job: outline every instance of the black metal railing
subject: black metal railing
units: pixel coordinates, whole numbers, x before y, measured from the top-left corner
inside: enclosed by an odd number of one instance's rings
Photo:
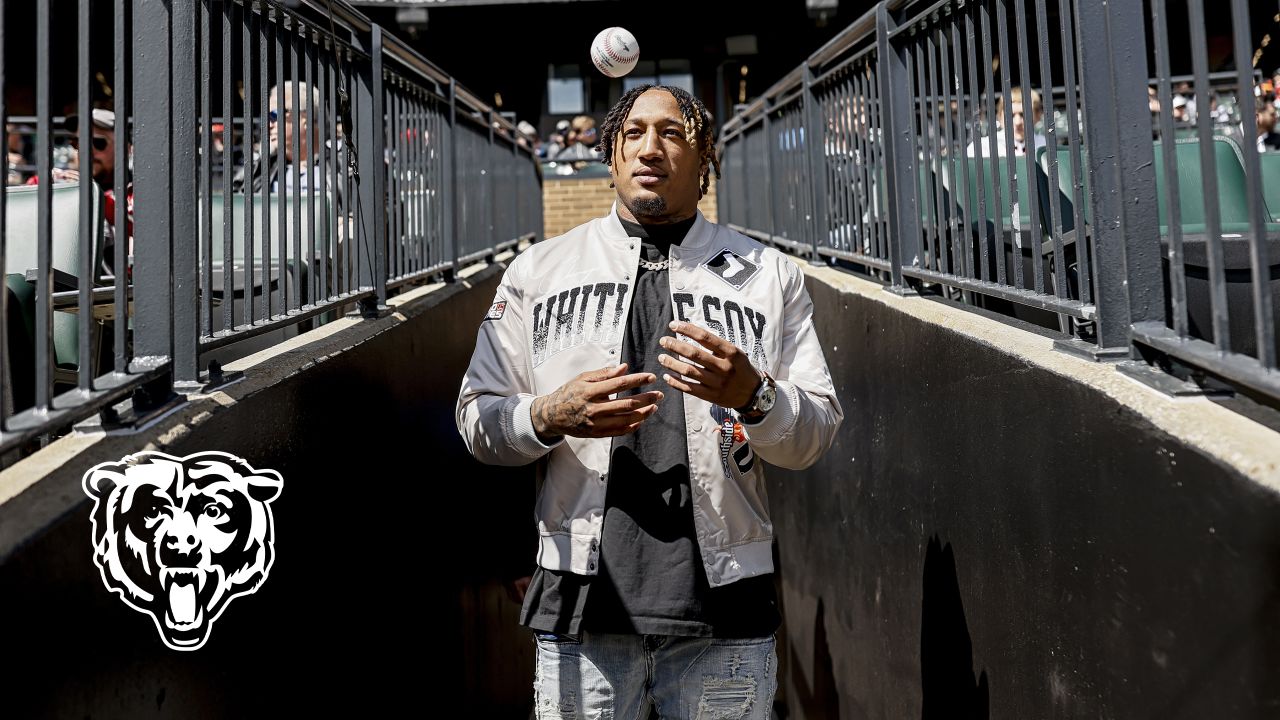
[[[20,120],[5,137],[35,157],[11,159],[9,177],[18,183],[32,175],[35,187],[0,187],[0,274],[7,279],[0,310],[5,323],[0,338],[0,454],[103,412],[103,422],[122,422],[114,406],[131,396],[138,415],[217,380],[220,362],[303,331],[354,307],[366,318],[385,314],[388,294],[409,283],[454,278],[462,265],[495,254],[541,232],[541,178],[535,158],[512,124],[438,68],[341,0],[198,0],[186,4],[151,0],[115,0],[109,15],[93,0],[78,0],[78,60],[74,69],[53,63],[52,0],[27,3],[0,2],[0,58],[7,33],[28,18],[35,23],[34,67],[0,69],[0,103],[7,85],[34,89],[34,115],[19,117],[0,104],[0,121]],[[75,128],[65,129],[53,110],[74,79],[74,102]],[[66,169],[68,131],[81,149],[94,147],[94,163]]]
[[[1280,275],[1280,154],[1255,150],[1255,87],[1247,2],[1231,1],[1235,70],[1209,72],[1201,0],[1177,3],[1191,36],[1174,41],[1191,55],[1169,52],[1166,0],[1111,4],[1098,0],[1002,0],[915,2],[889,0],[876,6],[725,124],[722,143],[724,174],[719,192],[721,221],[817,261],[852,265],[900,292],[935,292],[1060,331],[1059,347],[1098,358],[1137,358],[1201,383],[1226,380],[1250,392],[1280,399],[1280,373],[1276,369]]]

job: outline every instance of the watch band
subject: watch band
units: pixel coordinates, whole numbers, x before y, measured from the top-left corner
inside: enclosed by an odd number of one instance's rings
[[[763,415],[763,413],[757,409],[757,402],[759,397],[760,391],[764,385],[765,381],[763,377],[761,377],[747,404],[734,410],[743,418],[751,418]]]
[[[777,387],[768,374],[764,372],[760,372],[760,381],[747,404],[734,410],[744,419],[760,419],[768,412],[760,407],[762,397],[764,392],[769,386]]]

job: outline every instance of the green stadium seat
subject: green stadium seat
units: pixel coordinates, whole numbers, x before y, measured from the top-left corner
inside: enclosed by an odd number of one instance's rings
[[[297,285],[299,302],[304,305],[315,300],[311,295],[311,278],[322,257],[332,257],[333,249],[324,247],[332,220],[329,196],[318,192],[314,206],[316,217],[309,220],[312,205],[310,195],[270,195],[268,213],[270,228],[270,268],[264,271],[264,227],[261,194],[254,194],[252,212],[252,287],[248,296],[252,297],[254,322],[264,322],[268,297],[273,315],[281,315],[287,298],[291,310],[296,310],[293,287]],[[209,294],[213,304],[210,333],[225,332],[223,306],[227,301],[224,288],[224,272],[232,272],[232,326],[245,326],[245,197],[241,192],[232,196],[231,213],[227,214],[222,195],[216,193],[211,199],[212,239]],[[336,317],[332,312],[321,317],[251,337],[227,347],[202,352],[202,363],[212,359],[224,363],[294,336],[303,329]],[[283,203],[285,214],[283,234],[286,252],[285,277],[280,277],[280,208]],[[232,263],[229,269],[224,262],[224,222],[229,222],[232,239]],[[300,223],[298,233],[304,258],[296,257],[294,247],[294,203],[298,204]],[[331,258],[327,267],[331,292],[334,285],[334,268]],[[198,256],[204,257],[202,245]],[[203,243],[203,228],[199,235]]]
[[[959,180],[965,179],[963,173],[967,171],[970,224],[976,232],[981,232],[980,221],[985,221],[991,228],[995,227],[997,215],[1006,234],[1011,231],[1013,214],[1013,199],[1009,190],[1007,159],[1003,157],[991,158],[965,157],[964,161],[966,168],[957,170],[955,177]],[[1017,186],[1018,227],[1030,226],[1029,184],[1024,169],[1024,157],[1016,157],[1015,179]],[[996,202],[995,182],[1000,182],[999,207]],[[985,217],[979,218],[979,214],[984,208],[979,202],[980,197],[985,205]],[[979,194],[979,182],[982,188]]]
[[[1216,137],[1212,140],[1214,161],[1216,166],[1220,227],[1221,234],[1242,235],[1252,232],[1248,209],[1248,197],[1241,149],[1234,140],[1224,137]],[[1199,139],[1182,139],[1175,142],[1179,207],[1182,232],[1187,236],[1201,236],[1206,234],[1208,217],[1205,211],[1204,190],[1205,173],[1202,167]],[[1165,168],[1161,141],[1155,141],[1154,153],[1157,202],[1159,214],[1161,235],[1169,235]],[[1269,214],[1264,213],[1266,233],[1280,232],[1280,224],[1272,222]]]
[[[82,249],[87,245],[93,254],[92,265],[95,275],[100,271],[103,249],[104,206],[100,189],[95,186],[91,195],[94,235],[87,244],[80,239],[80,212],[79,184],[55,184],[52,189],[51,264],[58,277],[69,278],[67,287],[55,282],[55,291],[77,287]],[[5,251],[6,271],[24,279],[28,274],[38,272],[38,248],[39,188],[35,186],[6,188],[6,246]],[[53,312],[53,327],[55,383],[74,384],[79,364],[79,325],[76,313]],[[34,338],[35,296],[36,289],[32,286],[30,303],[21,305],[31,326],[30,336]],[[19,294],[6,276],[6,287],[9,292]]]
[[[1280,153],[1267,152],[1259,154],[1263,185],[1263,196],[1269,211],[1268,216],[1273,222],[1280,222]]]

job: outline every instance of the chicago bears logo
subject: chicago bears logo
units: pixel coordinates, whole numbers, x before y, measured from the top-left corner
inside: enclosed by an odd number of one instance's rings
[[[266,579],[274,560],[274,525],[270,504],[282,490],[282,479],[277,471],[253,469],[246,461],[222,452],[205,452],[178,458],[155,452],[143,452],[92,468],[83,477],[83,489],[93,501],[92,538],[94,558],[107,588],[136,610],[151,615],[164,643],[174,650],[196,650],[207,641],[213,625],[233,598],[254,593]]]

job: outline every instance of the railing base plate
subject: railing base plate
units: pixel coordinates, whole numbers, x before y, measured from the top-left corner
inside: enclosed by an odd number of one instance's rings
[[[1142,360],[1120,362],[1117,366],[1118,371],[1152,388],[1172,397],[1223,397],[1235,395],[1228,386],[1219,384],[1211,378],[1206,378],[1204,385],[1174,375],[1154,367]]]
[[[1073,338],[1074,339],[1058,339],[1054,341],[1054,349],[1095,362],[1121,362],[1129,359],[1130,353],[1128,347],[1100,347],[1092,343]]]
[[[87,433],[101,432],[107,435],[124,435],[142,432],[187,403],[187,398],[180,394],[175,394],[167,401],[143,411],[138,411],[131,400],[125,400],[105,409],[94,416],[73,426],[76,432]]]

